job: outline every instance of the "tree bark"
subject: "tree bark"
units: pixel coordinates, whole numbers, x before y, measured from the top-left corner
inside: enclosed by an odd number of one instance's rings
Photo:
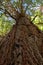
[[[41,33],[35,25],[31,23],[27,17],[20,17],[16,22],[17,24],[13,26],[12,30],[4,37],[0,39],[0,65],[43,65],[43,33]]]

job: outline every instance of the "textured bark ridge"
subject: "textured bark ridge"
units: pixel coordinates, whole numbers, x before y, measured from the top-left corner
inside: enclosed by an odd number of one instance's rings
[[[3,38],[1,38],[0,43],[0,65],[43,65],[43,34],[42,36],[43,33],[40,32],[37,28],[38,27],[34,27],[36,26],[32,24],[28,19],[29,18],[23,17],[21,17],[18,21],[17,19],[17,24],[14,26],[13,27],[9,34],[7,35]]]

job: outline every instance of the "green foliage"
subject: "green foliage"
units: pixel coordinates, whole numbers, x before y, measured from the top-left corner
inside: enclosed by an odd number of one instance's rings
[[[8,20],[8,16],[7,18],[4,14],[0,17],[0,35],[4,35],[8,33],[11,29],[14,23],[14,20]]]
[[[40,10],[36,10],[34,16],[32,16],[31,15],[31,19],[32,21],[35,15],[36,16],[37,14],[37,16],[33,22],[42,32],[43,30],[43,16]]]

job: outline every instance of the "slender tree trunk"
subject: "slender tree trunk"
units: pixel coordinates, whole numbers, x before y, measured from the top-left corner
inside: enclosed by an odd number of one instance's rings
[[[30,22],[29,19],[24,16],[25,17],[20,17],[16,22],[18,23],[14,26],[13,26],[12,30],[8,33],[10,34],[8,34],[3,38],[1,38],[0,43],[0,65],[43,65],[43,34],[42,36],[43,33],[40,32],[35,25]]]

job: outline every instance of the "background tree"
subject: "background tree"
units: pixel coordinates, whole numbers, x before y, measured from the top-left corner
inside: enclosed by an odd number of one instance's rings
[[[43,65],[43,32],[40,31],[32,22],[33,21],[34,21],[37,16],[36,14],[35,16],[32,20],[32,21],[31,20],[29,15],[28,14],[32,15],[33,11],[30,9],[35,9],[32,7],[36,6],[36,8],[39,4],[42,5],[43,3],[42,4],[43,1],[39,0],[40,1],[36,0],[0,0],[0,7],[1,13],[3,11],[5,16],[8,18],[10,17],[14,19],[16,22],[15,26],[14,24],[10,32],[4,36],[0,37],[0,65]]]

